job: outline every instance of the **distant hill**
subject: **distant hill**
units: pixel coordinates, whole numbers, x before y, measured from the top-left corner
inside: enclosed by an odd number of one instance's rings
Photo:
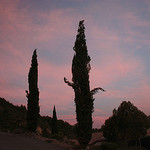
[[[12,132],[13,131],[17,129],[22,129],[20,130],[25,131],[26,121],[26,107],[21,105],[22,106],[15,106],[11,103],[10,103],[4,99],[2,98],[0,98],[0,130],[4,130]]]
[[[0,98],[0,131],[4,131],[16,133],[21,133],[26,132],[26,116],[27,112],[26,107],[22,105],[20,106],[16,106],[11,103],[7,101],[3,98]],[[42,135],[43,136],[47,137],[51,137],[51,126],[52,118],[47,116],[40,116],[39,121],[38,129],[38,133]],[[70,123],[65,122],[62,120],[58,120],[58,130],[59,132],[57,136],[56,134],[54,138],[61,138],[65,136],[70,137],[68,138],[74,137],[74,132],[73,134],[74,127],[69,124]]]

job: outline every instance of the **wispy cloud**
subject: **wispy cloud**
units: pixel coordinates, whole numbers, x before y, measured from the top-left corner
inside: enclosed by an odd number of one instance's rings
[[[149,34],[150,30],[150,20],[148,16],[150,8],[149,1],[145,0],[141,2],[141,1],[126,2],[118,0],[112,1],[86,1],[86,5],[83,5],[85,0],[73,1],[74,5],[73,5],[67,0],[63,0],[64,3],[60,5],[56,2],[42,2],[40,0],[34,1],[30,1],[14,0],[13,2],[10,0],[0,1],[0,31],[1,35],[0,40],[0,96],[5,98],[16,104],[26,104],[27,100],[24,92],[28,87],[27,79],[30,66],[32,53],[35,48],[37,48],[39,67],[39,79],[40,99],[41,113],[50,115],[50,109],[52,109],[54,104],[57,106],[59,118],[63,118],[71,123],[75,123],[75,118],[74,93],[72,89],[66,85],[63,81],[64,76],[71,80],[71,64],[74,53],[72,49],[77,31],[77,27],[79,19],[85,19],[87,45],[91,59],[91,64],[92,68],[90,74],[90,80],[91,88],[99,86],[105,88],[107,92],[95,95],[96,99],[95,102],[94,125],[102,124],[106,118],[110,115],[114,107],[117,107],[121,101],[129,99],[148,114],[150,113],[148,106],[150,96],[148,92],[150,87],[149,85],[150,81],[149,76],[150,72],[148,63],[149,47],[150,39]]]

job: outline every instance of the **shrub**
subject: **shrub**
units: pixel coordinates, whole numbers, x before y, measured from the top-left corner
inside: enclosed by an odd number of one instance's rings
[[[113,143],[105,142],[101,144],[100,149],[101,150],[117,150],[117,145]]]

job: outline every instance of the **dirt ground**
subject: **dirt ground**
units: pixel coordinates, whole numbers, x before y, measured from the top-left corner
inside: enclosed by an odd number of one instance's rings
[[[49,143],[41,140],[33,136],[25,135],[18,135],[9,133],[1,132],[0,133],[0,150],[65,150],[66,148],[61,147],[52,143]]]
[[[38,136],[35,134],[15,134],[3,132],[0,132],[0,150],[72,150],[75,145],[78,147],[79,146],[78,141],[74,139],[70,140],[66,138],[67,139],[63,139],[65,140],[61,142],[56,140],[46,138],[39,136]],[[104,139],[101,132],[97,132],[92,134],[92,138],[89,144],[92,145],[92,143],[95,143],[95,141],[103,140]]]

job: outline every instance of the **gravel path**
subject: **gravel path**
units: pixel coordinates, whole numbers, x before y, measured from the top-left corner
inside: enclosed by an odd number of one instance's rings
[[[21,135],[12,134],[10,133],[0,132],[0,150],[66,150],[63,148],[58,146],[51,143],[49,143],[42,141],[39,139],[35,138],[31,136]]]

